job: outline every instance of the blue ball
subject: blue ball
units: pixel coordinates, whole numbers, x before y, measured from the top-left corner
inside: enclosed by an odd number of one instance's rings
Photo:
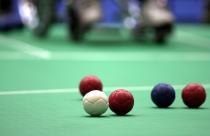
[[[160,108],[166,108],[168,107],[174,102],[175,98],[175,91],[173,87],[171,85],[163,83],[160,83],[158,84],[152,89],[151,96],[152,101]]]

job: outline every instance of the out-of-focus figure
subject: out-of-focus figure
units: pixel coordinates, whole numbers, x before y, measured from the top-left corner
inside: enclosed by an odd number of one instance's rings
[[[141,39],[145,39],[152,36],[152,37],[156,42],[161,43],[167,41],[169,35],[171,34],[174,22],[174,18],[171,12],[167,7],[167,0],[111,0],[116,4],[117,4],[120,10],[120,17],[122,26],[130,31],[134,38],[138,40]],[[102,11],[102,0],[64,0],[65,5],[66,9],[67,20],[70,38],[74,41],[80,41],[84,39],[85,35],[95,24],[100,22],[103,17],[103,13],[107,11]],[[56,4],[56,0],[19,0],[19,10],[21,18],[24,23],[28,27],[33,30],[34,34],[40,37],[46,36],[48,31],[52,23],[55,18]],[[110,25],[104,25],[108,27]],[[109,10],[107,6],[107,10]]]
[[[45,37],[47,34],[52,24],[55,20],[56,12],[56,7],[57,1],[55,0],[19,0],[19,10],[21,18],[23,22],[28,28],[32,29],[35,35],[39,37]],[[67,22],[69,26],[69,29],[71,37],[74,41],[78,41],[82,39],[86,29],[90,28],[90,26],[100,19],[101,14],[100,7],[100,0],[64,0],[63,3],[67,10]]]
[[[167,7],[167,0],[140,0],[141,4],[141,15],[139,23],[134,30],[134,33],[135,37],[138,36],[137,38],[141,38],[141,33],[145,34],[148,29],[149,29],[152,31],[154,31],[154,40],[159,43],[161,43],[165,42],[168,38],[168,37],[172,32],[174,24],[174,18],[171,12]],[[151,30],[152,29],[154,30]]]
[[[210,24],[210,0],[206,0],[205,6],[206,4],[205,9],[205,22],[209,24]]]
[[[170,11],[167,7],[167,0],[113,0],[118,3],[119,7],[121,7],[121,11],[123,18],[123,22],[125,27],[133,31],[133,36],[137,39],[144,39],[146,34],[149,30],[149,33],[154,33],[154,40],[159,43],[163,43],[167,40],[169,35],[171,34],[174,22],[174,17]],[[91,26],[96,22],[100,20],[102,13],[100,7],[100,0],[72,0],[69,4],[69,19],[70,29],[72,39],[78,41],[83,39],[84,35]]]
[[[34,34],[39,37],[41,37],[46,36],[49,29],[53,22],[55,15],[56,0],[19,0],[19,10],[21,18],[24,24],[28,27],[33,30]]]
[[[83,39],[84,35],[88,29],[90,29],[93,24],[100,20],[100,19],[102,15],[100,4],[100,0],[70,0],[67,5],[68,7],[68,20],[70,35],[73,41],[79,41]]]

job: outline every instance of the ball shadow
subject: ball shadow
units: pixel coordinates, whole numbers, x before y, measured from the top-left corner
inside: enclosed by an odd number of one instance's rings
[[[94,116],[86,115],[81,117],[88,118],[107,118],[110,117],[105,115],[99,116]]]
[[[185,107],[169,107],[165,108],[157,107],[151,107],[149,108],[160,110],[175,110],[179,109],[180,110],[209,110],[209,108],[207,107],[191,108]]]
[[[181,107],[178,109],[189,110],[209,110],[209,108],[208,107],[204,107],[194,108],[185,107]]]
[[[165,107],[167,108],[161,107],[149,107],[153,109],[166,110],[170,110],[179,109],[179,107]]]
[[[122,115],[121,115],[112,114],[108,116],[113,117],[137,117],[137,115],[130,114]]]

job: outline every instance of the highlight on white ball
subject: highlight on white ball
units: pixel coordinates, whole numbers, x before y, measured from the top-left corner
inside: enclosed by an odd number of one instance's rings
[[[106,112],[108,108],[108,98],[104,92],[97,90],[93,90],[86,94],[83,98],[83,105],[84,109],[89,115],[94,116],[99,116]]]

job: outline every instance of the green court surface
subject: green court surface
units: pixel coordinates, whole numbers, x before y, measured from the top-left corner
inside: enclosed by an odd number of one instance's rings
[[[67,32],[65,26],[55,26],[51,31],[47,39],[38,39],[32,36],[30,32],[26,30],[0,34],[0,136],[84,136],[88,135],[109,136],[183,136],[210,136],[210,100],[208,96],[210,89],[210,27],[198,25],[179,25],[170,41],[165,45],[158,45],[148,41],[140,43],[134,42],[130,39],[128,34],[121,32],[120,36],[115,33],[106,33],[99,31],[95,31],[88,35],[87,40],[81,43],[74,43],[68,40]],[[81,78],[86,75],[97,75],[103,82],[105,91],[108,96],[114,89],[122,88],[130,90],[133,94],[135,98],[135,104],[133,110],[126,116],[115,116],[109,109],[103,116],[95,118],[88,116],[82,108],[82,98],[78,92],[78,85]],[[197,82],[202,84],[206,87],[207,95],[206,101],[200,109],[190,109],[186,108],[181,99],[181,89],[190,82]],[[173,85],[176,90],[176,99],[169,109],[157,109],[150,99],[150,93],[153,86],[161,82],[165,82]]]

